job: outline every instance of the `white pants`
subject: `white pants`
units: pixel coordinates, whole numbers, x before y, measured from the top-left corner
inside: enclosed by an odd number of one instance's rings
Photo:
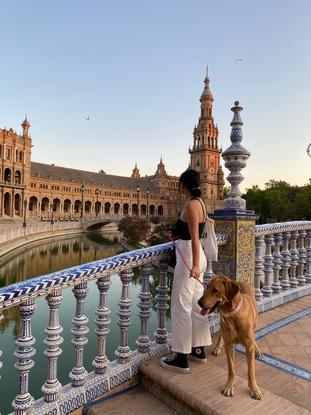
[[[192,251],[191,240],[178,240],[176,243],[178,247],[176,250],[176,257],[177,261],[174,273],[171,303],[171,333],[172,351],[186,354],[191,353],[191,348],[194,347],[204,346],[212,344],[209,322],[207,316],[202,316],[200,307],[198,301],[202,295],[204,290],[203,286],[195,279],[190,277],[190,272],[185,263],[185,260],[190,269],[192,268]],[[207,263],[205,255],[201,246],[200,255],[200,281],[203,281],[203,274],[207,267]],[[178,250],[180,250],[184,259],[183,260]]]

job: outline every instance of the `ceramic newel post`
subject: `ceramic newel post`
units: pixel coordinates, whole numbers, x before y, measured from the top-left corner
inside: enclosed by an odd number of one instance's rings
[[[225,167],[229,170],[229,174],[227,178],[231,186],[227,197],[224,201],[224,208],[215,211],[213,216],[216,222],[216,232],[225,233],[228,238],[228,242],[225,247],[219,247],[218,261],[213,268],[215,272],[223,273],[238,281],[246,281],[253,285],[254,281],[255,253],[255,224],[257,216],[250,210],[246,210],[246,201],[241,197],[242,193],[239,187],[244,178],[240,171],[245,168],[248,160],[250,156],[250,152],[241,145],[243,134],[242,129],[243,123],[240,115],[242,108],[237,100],[231,109],[234,114],[231,124],[232,129],[230,135],[231,145],[222,154],[225,163]],[[258,263],[257,268],[262,265]]]
[[[229,169],[230,173],[227,178],[231,186],[228,196],[224,201],[224,209],[242,210],[246,210],[246,201],[241,197],[242,193],[239,187],[244,178],[241,173],[241,170],[246,167],[247,161],[250,156],[250,152],[241,145],[243,134],[242,128],[243,124],[240,114],[243,108],[240,106],[238,101],[236,101],[231,109],[234,114],[231,124],[232,129],[230,139],[232,144],[228,149],[223,152],[222,156],[225,162],[225,167]]]

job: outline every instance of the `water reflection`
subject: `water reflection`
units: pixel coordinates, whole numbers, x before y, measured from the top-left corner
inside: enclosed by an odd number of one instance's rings
[[[115,255],[122,252],[122,247],[118,244],[112,244],[108,242],[98,233],[91,233],[83,235],[55,238],[42,241],[38,241],[17,249],[13,252],[2,257],[0,261],[0,287],[6,286],[17,282],[26,280],[31,278],[60,270],[66,268],[104,258]]]

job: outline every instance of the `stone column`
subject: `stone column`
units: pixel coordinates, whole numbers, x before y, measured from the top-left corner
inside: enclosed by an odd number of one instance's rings
[[[109,287],[111,283],[110,279],[110,275],[106,275],[97,279],[97,284],[99,292],[99,305],[95,313],[96,315],[95,323],[96,325],[95,333],[97,336],[97,340],[98,344],[97,349],[97,355],[92,363],[96,374],[102,374],[105,372],[109,362],[108,358],[106,354],[106,338],[110,330],[111,319],[110,318],[110,309],[108,308],[107,299]]]
[[[148,264],[143,267],[142,274],[142,280],[141,291],[139,295],[140,301],[138,307],[140,308],[139,315],[141,322],[141,328],[140,335],[137,340],[136,343],[138,347],[138,351],[142,353],[146,353],[150,351],[151,342],[149,338],[147,330],[148,320],[151,315],[150,309],[152,304],[151,302],[152,298],[150,291],[150,287],[149,283],[150,277],[152,273],[152,264]]]
[[[219,272],[229,276],[233,279],[239,281],[246,281],[254,286],[255,245],[255,224],[257,217],[254,212],[246,209],[246,201],[241,198],[242,193],[239,187],[239,185],[244,179],[240,171],[245,167],[250,154],[241,144],[243,136],[242,127],[243,123],[240,114],[243,109],[236,100],[232,109],[234,115],[231,124],[232,128],[230,138],[232,144],[228,149],[223,152],[222,156],[225,161],[225,166],[231,171],[227,178],[231,185],[228,198],[224,200],[224,209],[216,210],[212,216],[216,222],[216,232],[227,234],[228,242],[226,245],[219,247],[219,252],[218,261],[215,265],[214,270],[215,274]]]
[[[87,280],[73,287],[73,292],[76,299],[76,313],[74,318],[72,319],[73,327],[71,331],[73,335],[73,339],[71,341],[75,348],[75,365],[69,375],[69,376],[72,381],[72,386],[76,387],[83,385],[87,376],[87,372],[84,366],[83,361],[84,346],[87,344],[88,340],[86,336],[88,334],[89,330],[87,326],[88,320],[84,312],[85,299],[88,291],[87,286]]]
[[[130,286],[134,274],[131,268],[122,271],[120,276],[122,284],[122,288],[121,297],[118,303],[119,307],[118,313],[119,317],[118,324],[120,328],[120,343],[115,353],[117,357],[118,363],[127,363],[130,359],[131,350],[128,344],[128,331],[130,324],[131,307],[132,303],[130,295]]]
[[[156,298],[157,302],[156,307],[158,311],[158,327],[155,333],[155,339],[157,344],[162,344],[167,342],[167,330],[165,326],[166,318],[166,312],[169,307],[168,302],[170,298],[168,294],[169,288],[167,284],[167,273],[168,265],[166,261],[160,261],[160,277],[158,287],[156,288],[157,292]]]
[[[60,335],[64,329],[60,326],[58,310],[62,300],[62,292],[61,288],[58,288],[46,297],[50,309],[49,322],[48,326],[45,330],[46,338],[44,341],[47,347],[44,353],[48,359],[48,376],[46,381],[42,388],[42,392],[44,393],[44,400],[48,402],[52,402],[57,400],[62,386],[57,377],[57,366],[58,358],[61,354],[62,350],[59,346],[63,343],[63,339]]]
[[[34,400],[29,391],[29,371],[33,368],[34,364],[33,358],[36,352],[33,346],[35,342],[35,338],[32,336],[31,321],[35,308],[35,304],[33,299],[29,299],[18,306],[21,320],[20,334],[16,341],[18,347],[14,354],[18,359],[14,367],[18,370],[19,382],[19,391],[12,404],[15,415],[30,415]]]

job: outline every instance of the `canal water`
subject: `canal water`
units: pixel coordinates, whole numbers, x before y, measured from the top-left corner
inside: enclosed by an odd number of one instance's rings
[[[73,266],[112,256],[122,252],[122,247],[118,244],[110,244],[99,232],[87,234],[49,239],[29,244],[10,253],[0,259],[0,283],[1,287]],[[0,349],[3,353],[2,358],[3,366],[0,372],[0,411],[2,415],[10,413],[12,409],[11,404],[18,392],[18,375],[14,365],[16,358],[13,353],[16,349],[15,340],[19,333],[20,322],[17,307],[12,307],[4,312],[4,318],[0,323]],[[47,327],[49,316],[49,308],[44,297],[36,300],[37,307],[32,320],[32,332],[36,340],[35,346],[36,354],[34,358],[35,365],[30,374],[30,392],[36,399],[42,396],[41,388],[47,377],[47,359],[44,355],[45,346],[43,341],[46,336],[43,330]],[[69,373],[74,365],[74,347],[71,343],[72,335],[70,331],[72,325],[71,321],[75,313],[75,299],[71,289],[64,289],[63,294],[63,299],[59,309],[60,323],[63,328],[62,336],[65,340],[61,346],[63,352],[59,359],[58,366],[58,377],[63,386],[69,382]],[[88,371],[93,371],[92,362],[97,352],[97,340],[94,330],[95,313],[99,299],[97,284],[93,280],[88,287],[88,293],[85,303],[85,311],[89,321],[88,343],[85,348],[84,357],[84,365]],[[110,361],[115,359],[114,353],[119,344],[118,308],[117,304],[121,293],[121,283],[118,275],[112,275],[108,298],[108,304],[111,311],[111,330],[107,337],[107,354]],[[131,288],[132,308],[131,325],[129,329],[129,344],[132,350],[136,349],[136,340],[140,333],[140,320],[138,316],[139,309],[137,305],[139,301],[138,297],[141,286],[141,277],[138,269],[134,269],[134,276]],[[152,340],[158,323],[154,299],[152,310],[152,314],[148,324],[149,335]],[[155,269],[151,282],[151,292],[155,297],[158,281],[158,273]],[[166,328],[170,329],[169,315]]]

